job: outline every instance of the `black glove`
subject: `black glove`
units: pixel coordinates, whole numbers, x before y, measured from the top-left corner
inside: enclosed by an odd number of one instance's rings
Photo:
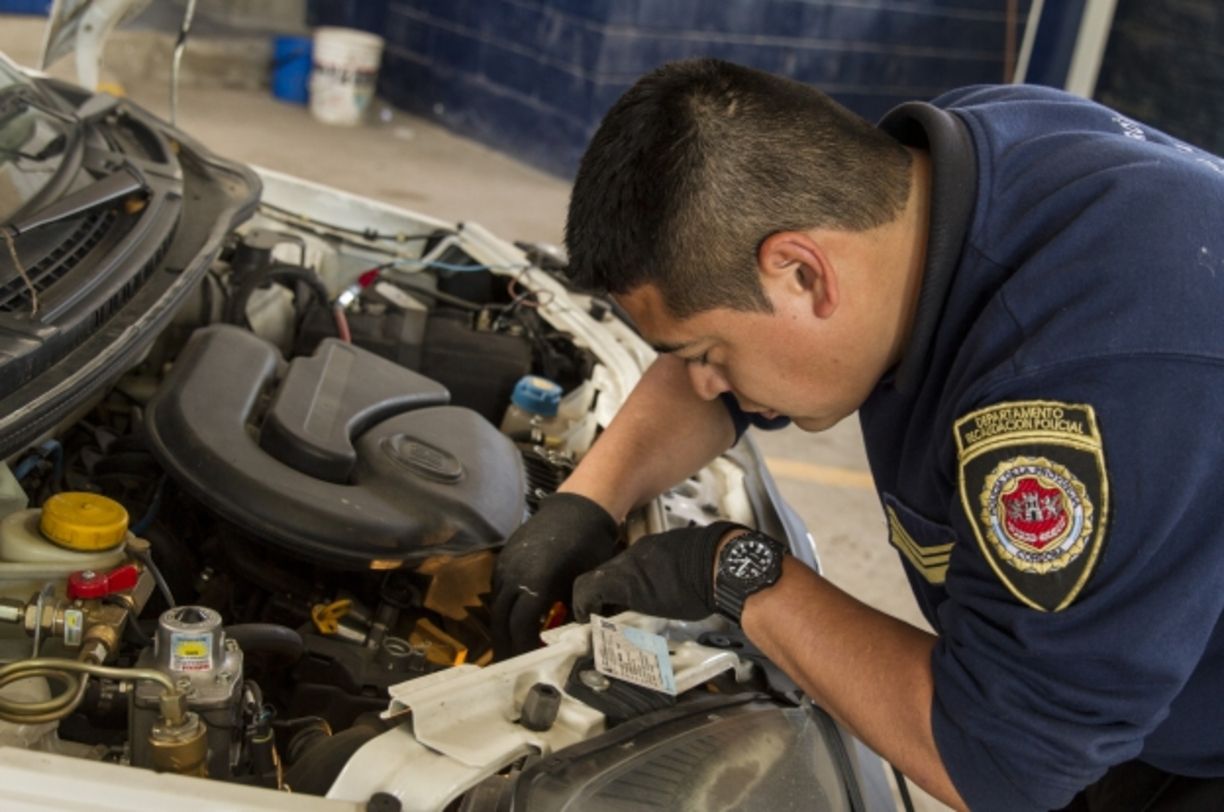
[[[541,625],[546,614],[557,601],[566,601],[576,577],[609,559],[614,554],[618,533],[618,524],[598,503],[578,494],[558,493],[544,499],[535,515],[512,534],[501,551],[493,576],[492,627],[495,652],[499,659],[538,648]]]
[[[586,621],[592,613],[610,615],[627,609],[659,617],[687,620],[702,619],[715,612],[713,582],[714,561],[719,542],[727,532],[744,526],[729,522],[718,522],[708,526],[677,529],[641,538],[623,553],[593,571],[581,576],[574,585],[573,606],[578,619]]]

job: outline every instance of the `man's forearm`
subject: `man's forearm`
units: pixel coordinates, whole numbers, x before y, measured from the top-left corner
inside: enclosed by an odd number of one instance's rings
[[[652,498],[698,470],[728,448],[734,440],[734,426],[722,402],[703,400],[694,392],[682,360],[662,354],[646,372],[610,425],[559,490],[581,494],[599,503],[619,522],[635,506]]]
[[[787,557],[782,578],[773,586],[748,598],[741,621],[747,636],[820,704],[857,734],[861,739],[934,796],[957,809],[966,808],[945,770],[933,738],[930,713],[934,689],[929,661],[936,637],[880,612],[846,594],[795,559]]]

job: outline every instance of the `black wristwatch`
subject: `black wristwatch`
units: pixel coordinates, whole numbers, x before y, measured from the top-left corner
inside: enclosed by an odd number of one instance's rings
[[[720,553],[716,570],[714,588],[714,602],[717,611],[739,624],[744,603],[749,596],[776,583],[781,575],[784,556],[789,552],[784,544],[760,532],[750,530],[726,543]]]

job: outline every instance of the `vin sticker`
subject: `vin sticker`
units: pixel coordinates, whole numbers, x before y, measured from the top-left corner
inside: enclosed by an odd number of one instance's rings
[[[624,626],[597,615],[592,615],[590,623],[595,667],[601,674],[649,689],[676,696],[677,690],[666,639],[658,635],[628,626]]]

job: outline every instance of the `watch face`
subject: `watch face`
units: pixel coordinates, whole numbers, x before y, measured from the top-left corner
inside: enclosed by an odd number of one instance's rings
[[[775,552],[769,544],[762,540],[750,537],[745,537],[732,541],[723,562],[723,571],[726,576],[742,581],[750,582],[760,578],[767,574],[777,557]]]

